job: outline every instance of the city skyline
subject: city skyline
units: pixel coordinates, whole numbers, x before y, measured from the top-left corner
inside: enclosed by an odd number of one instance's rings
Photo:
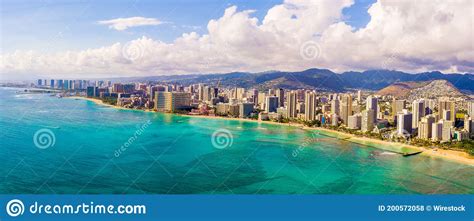
[[[474,113],[474,102],[464,97],[452,97],[448,96],[426,97],[422,95],[411,99],[389,95],[381,95],[368,91],[362,95],[362,90],[340,93],[324,92],[308,89],[296,89],[271,88],[266,90],[233,86],[208,85],[201,83],[184,86],[178,83],[154,82],[141,83],[137,82],[122,83],[105,80],[92,81],[88,80],[58,80],[38,79],[35,87],[46,89],[57,89],[63,91],[61,96],[85,96],[115,106],[130,108],[191,115],[216,116],[257,119],[261,121],[272,121],[280,123],[293,122],[311,127],[325,127],[332,126],[331,130],[341,130],[360,136],[397,141],[413,138],[419,139],[414,141],[416,145],[437,145],[441,142],[462,141],[469,140],[472,133],[472,117]],[[457,115],[458,109],[462,115]]]
[[[473,26],[468,1],[457,1],[453,3],[431,1],[415,4],[409,2],[369,1],[340,1],[328,3],[323,1],[272,1],[267,4],[236,1],[225,5],[209,2],[203,3],[213,10],[197,8],[191,12],[173,10],[158,3],[145,2],[141,4],[125,3],[113,5],[108,13],[97,17],[96,12],[107,7],[107,3],[96,4],[85,2],[73,4],[58,3],[48,9],[49,14],[44,19],[17,19],[27,15],[42,16],[44,11],[22,7],[25,3],[3,2],[2,25],[5,38],[2,42],[1,67],[4,79],[45,75],[43,77],[67,76],[71,78],[84,77],[93,78],[195,73],[222,73],[234,71],[246,71],[255,72],[273,70],[292,71],[315,67],[327,68],[339,72],[350,70],[391,69],[413,72],[439,70],[447,73],[460,72],[472,72],[472,32],[464,30]],[[49,27],[41,31],[32,27],[36,25]],[[79,16],[81,12],[93,16]],[[76,12],[66,17],[65,12]],[[22,46],[16,42],[29,42]],[[180,26],[173,32],[168,30]],[[126,6],[132,9],[123,11]],[[27,39],[24,33],[29,33]]]

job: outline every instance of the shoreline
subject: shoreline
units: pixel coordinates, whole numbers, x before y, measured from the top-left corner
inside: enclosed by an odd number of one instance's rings
[[[335,137],[337,139],[342,139],[362,145],[384,150],[391,150],[389,149],[376,146],[379,145],[384,145],[399,149],[405,148],[420,151],[422,151],[421,156],[440,158],[474,166],[474,157],[465,152],[453,150],[447,150],[439,148],[435,149],[431,149],[423,147],[381,140],[365,137],[360,137],[352,134],[320,127],[310,127],[297,123],[282,123],[270,121],[262,121],[249,119],[235,118],[216,116],[194,115],[167,113],[158,112],[164,114],[169,114],[177,116],[182,116],[206,119],[233,120],[235,121],[260,123],[283,126],[297,127],[304,130],[314,130],[346,137],[343,138]],[[122,110],[127,110],[149,112],[155,112],[147,110],[124,108],[109,104],[103,103],[102,100],[95,98],[90,98],[78,96],[63,97],[90,101],[96,104]]]

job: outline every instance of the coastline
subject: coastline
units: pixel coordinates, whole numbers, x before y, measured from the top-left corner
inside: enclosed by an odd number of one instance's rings
[[[364,146],[368,146],[385,150],[388,148],[383,148],[377,145],[382,145],[397,149],[401,152],[403,148],[419,151],[422,151],[421,156],[440,158],[453,161],[464,164],[474,165],[474,157],[465,152],[453,150],[447,150],[439,148],[435,149],[430,149],[423,147],[400,143],[392,142],[370,138],[364,137],[359,137],[355,135],[325,128],[319,127],[316,128],[312,127],[308,127],[302,124],[296,123],[283,123],[268,121],[262,121],[249,119],[235,118],[216,116],[194,115],[163,113],[164,114],[170,114],[178,116],[182,116],[198,118],[209,119],[230,120],[246,122],[260,123],[284,126],[297,127],[304,130],[314,130],[339,136],[344,136],[344,138],[334,137],[337,139],[343,139],[347,141],[356,143]],[[123,110],[129,110],[149,112],[154,112],[149,110],[133,109],[120,107],[104,103],[99,99],[76,96],[63,97],[65,98],[69,98],[85,100],[93,102],[96,104],[118,109]],[[387,150],[393,151],[389,149]]]

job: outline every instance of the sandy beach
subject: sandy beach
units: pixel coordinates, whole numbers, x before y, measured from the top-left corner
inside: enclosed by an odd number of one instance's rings
[[[189,115],[166,113],[162,114],[168,114],[198,118],[241,121],[248,122],[269,124],[285,126],[297,127],[301,129],[321,131],[329,134],[336,135],[335,138],[342,139],[352,142],[381,149],[385,149],[380,146],[389,146],[393,148],[396,148],[400,151],[405,148],[417,151],[423,151],[420,155],[431,157],[441,158],[469,165],[474,165],[474,157],[465,152],[452,150],[447,150],[439,148],[434,149],[421,147],[407,144],[386,141],[364,137],[360,137],[355,135],[320,127],[316,128],[304,126],[303,124],[293,123],[283,123],[268,121],[262,121],[249,119],[233,118],[217,116],[193,115]],[[120,107],[104,103],[99,99],[76,96],[64,97],[91,101],[99,105],[103,105],[109,107],[124,110],[130,110],[147,111],[149,110],[132,109]]]

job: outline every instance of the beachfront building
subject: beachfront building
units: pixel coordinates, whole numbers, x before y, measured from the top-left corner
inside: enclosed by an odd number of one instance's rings
[[[296,118],[297,116],[297,92],[295,91],[291,91],[287,92],[287,110],[288,114],[287,117],[290,118]]]
[[[452,137],[452,133],[454,132],[453,123],[452,121],[444,120],[442,123],[442,141],[451,141]]]
[[[266,96],[265,99],[265,112],[269,113],[272,112],[276,112],[276,111],[278,107],[278,97],[274,96]]]
[[[412,127],[414,128],[418,128],[418,124],[421,119],[421,118],[425,116],[425,104],[424,100],[414,100],[412,104]]]
[[[316,93],[312,91],[307,91],[305,94],[304,112],[306,121],[312,121],[316,119],[316,112],[317,100]]]
[[[348,128],[351,129],[361,129],[362,119],[362,118],[361,114],[354,114],[356,115],[349,116],[348,119]]]
[[[351,114],[352,116],[352,97],[350,94],[346,94],[342,96],[341,107],[340,112],[342,124],[348,125],[348,118]]]
[[[467,112],[469,116],[473,117],[474,115],[474,100],[471,100],[467,102]]]
[[[280,107],[284,106],[284,89],[280,88],[279,88],[275,90],[275,96],[278,97],[278,106]]]
[[[266,101],[266,95],[267,97],[266,93],[262,92],[258,92],[257,100],[258,104],[258,106],[261,110],[265,110],[266,109],[265,105]]]
[[[254,109],[254,104],[252,103],[243,103],[239,104],[239,117],[242,118],[250,116]]]
[[[335,100],[331,100],[331,112],[332,114],[336,114],[339,115],[340,113],[340,101],[337,99],[333,99]]]
[[[412,132],[412,113],[410,113],[407,109],[403,109],[402,111],[397,114],[397,134],[401,136],[407,136],[411,134]]]
[[[439,121],[432,124],[432,141],[440,141],[442,138],[442,131],[443,125],[442,121]]]
[[[156,93],[155,98],[155,110],[159,111],[163,111],[172,112],[176,110],[189,107],[191,102],[191,96],[189,93],[181,92],[161,92],[161,91]]]
[[[432,137],[432,133],[433,129],[432,128],[433,124],[435,121],[435,117],[431,115],[429,115],[424,117],[423,117],[419,123],[418,128],[418,137],[422,139],[429,139]]]
[[[338,126],[339,120],[339,116],[336,114],[331,114],[331,125],[334,126]]]
[[[373,119],[374,117],[374,113],[375,111],[371,109],[367,110],[365,110],[361,112],[361,128],[362,132],[365,132],[372,131],[374,127]]]
[[[372,120],[373,118],[373,123],[375,124],[377,119],[378,105],[378,99],[375,97],[371,95],[367,97],[366,102],[366,110],[373,110],[373,115]]]
[[[472,126],[473,121],[472,123],[472,118],[470,116],[466,115],[465,114],[464,123],[464,130],[466,131],[470,134],[472,134],[473,130],[472,129],[473,124]]]

